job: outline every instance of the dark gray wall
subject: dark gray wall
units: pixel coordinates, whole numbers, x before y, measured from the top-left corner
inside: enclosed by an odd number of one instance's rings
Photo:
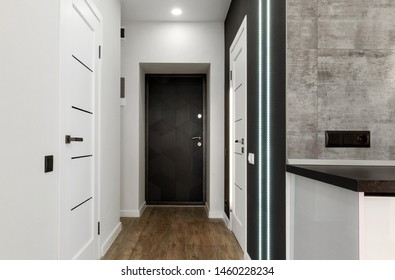
[[[229,48],[245,15],[247,15],[247,58],[248,62],[247,109],[248,127],[247,125],[248,153],[255,153],[255,165],[248,164],[247,175],[247,252],[252,259],[285,259],[285,171],[285,118],[285,110],[286,70],[285,60],[286,54],[286,0],[270,0],[270,11],[266,10],[267,0],[233,0],[225,24],[226,55],[225,78],[225,91],[226,101],[228,101],[229,87]],[[271,35],[269,39],[263,32],[260,42],[258,34],[260,23],[262,31],[267,29],[266,22],[269,13],[271,17]],[[270,45],[270,65],[267,69],[268,61],[265,55],[260,62],[258,56],[259,43],[262,47],[262,53],[266,54],[269,49],[265,48]],[[262,101],[262,115],[259,115],[259,100],[260,96]],[[228,145],[228,122],[226,121],[226,145]],[[271,72],[271,79],[267,81],[267,70]],[[260,154],[258,148],[259,142],[262,142],[262,150]],[[260,123],[263,130],[259,133],[258,129]],[[228,121],[229,109],[228,107],[226,111]],[[259,12],[261,12],[261,22],[259,22]],[[266,90],[269,83],[271,91]],[[268,97],[270,95],[270,104],[267,103]],[[259,70],[259,63],[264,67]],[[224,189],[229,187],[228,181]],[[258,85],[261,79],[262,85]]]

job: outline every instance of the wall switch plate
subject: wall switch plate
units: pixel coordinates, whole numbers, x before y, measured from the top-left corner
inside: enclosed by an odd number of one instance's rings
[[[254,153],[249,153],[248,156],[248,162],[253,165],[254,165]]]
[[[325,147],[351,148],[370,148],[370,131],[325,131]]]
[[[53,155],[49,155],[51,156],[45,156],[45,173],[52,172],[53,170]]]

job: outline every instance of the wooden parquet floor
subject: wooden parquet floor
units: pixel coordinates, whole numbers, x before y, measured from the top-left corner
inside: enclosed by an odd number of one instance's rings
[[[203,207],[147,207],[141,218],[121,218],[123,229],[114,242],[106,254],[102,259],[107,260],[222,260],[234,260],[243,259],[243,253],[237,241],[232,232],[228,230],[224,223],[221,219],[209,219]]]

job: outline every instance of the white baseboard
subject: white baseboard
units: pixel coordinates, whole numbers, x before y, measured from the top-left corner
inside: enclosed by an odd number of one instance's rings
[[[139,212],[139,216],[140,218],[143,214],[147,206],[145,201],[140,207]]]
[[[207,216],[209,216],[210,210],[209,206],[206,201],[205,206],[205,208]]]
[[[133,217],[137,218],[141,217],[141,216],[144,212],[147,206],[146,207],[146,202],[145,202],[140,206],[139,210],[121,210],[120,212],[120,216],[123,217]]]
[[[223,219],[223,212],[219,211],[209,211],[209,213],[208,217],[211,219]]]
[[[140,213],[139,210],[121,210],[120,212],[120,216],[123,217],[140,217]]]
[[[230,221],[225,212],[223,214],[223,220],[225,224],[228,229],[232,229],[230,227]]]
[[[136,210],[121,210],[121,217],[126,218],[136,218],[140,217],[140,211]]]
[[[214,211],[210,210],[210,208],[207,202],[206,201],[205,206],[206,212],[208,216],[208,218],[213,219],[223,219],[223,212],[221,211]]]
[[[122,229],[122,224],[120,221],[108,237],[103,244],[101,248],[101,256],[104,256],[121,231]]]

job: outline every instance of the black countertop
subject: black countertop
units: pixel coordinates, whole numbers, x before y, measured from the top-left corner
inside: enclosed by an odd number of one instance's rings
[[[395,166],[357,166],[335,165],[287,165],[286,170],[291,173],[330,184],[357,192],[364,192],[371,195],[395,194]]]

